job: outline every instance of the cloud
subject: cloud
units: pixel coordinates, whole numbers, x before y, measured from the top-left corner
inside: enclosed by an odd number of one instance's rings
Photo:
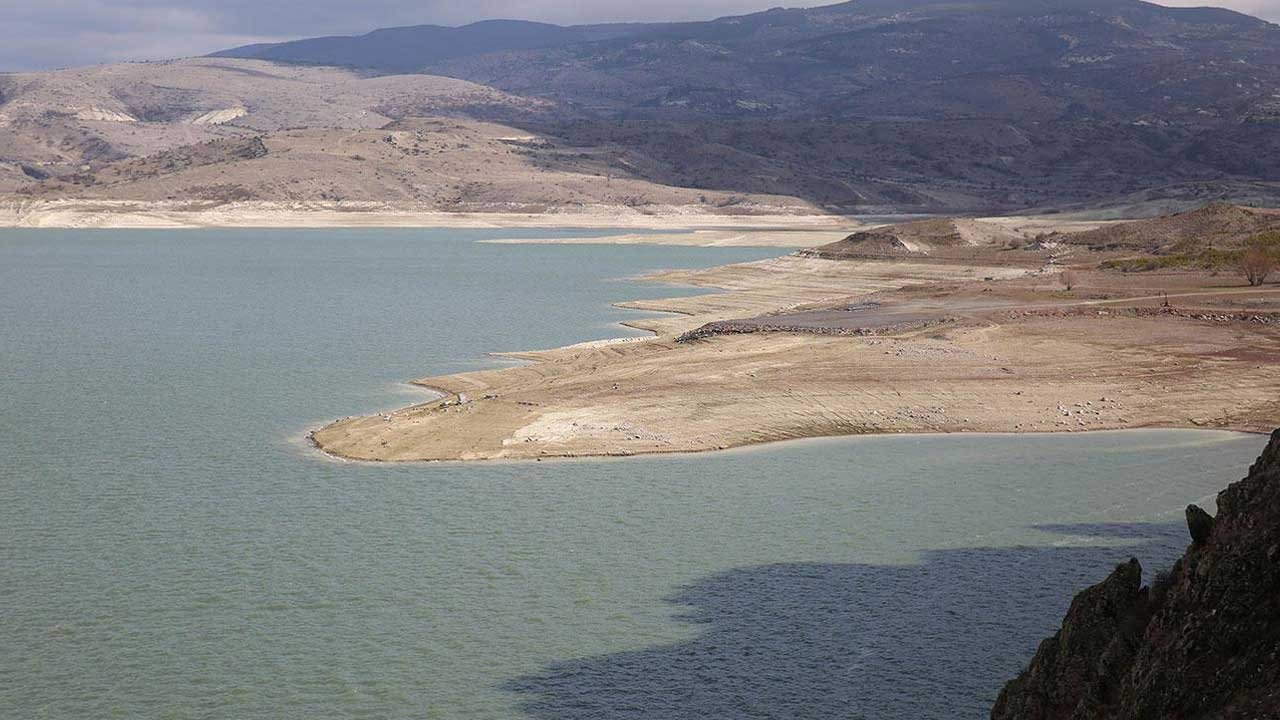
[[[756,11],[768,7],[769,0],[651,0],[641,3],[612,0],[425,0],[367,0],[357,3],[346,0],[39,0],[32,2],[18,0],[16,9],[7,7],[0,15],[0,70],[46,69],[106,62],[192,56],[252,42],[267,42],[330,34],[358,34],[382,27],[417,24],[462,24],[482,19],[515,18],[560,23],[706,19],[722,15]]]
[[[365,0],[359,3],[348,0],[33,0],[18,0],[0,14],[0,70],[40,69],[119,61],[192,56],[243,44],[331,34],[357,34],[381,27],[427,23],[460,24],[490,18],[515,18],[567,24],[620,21],[694,20],[757,11],[778,4],[778,0],[483,0]],[[1280,0],[1225,0],[1220,4],[1280,22]],[[1205,4],[1200,0],[1162,0],[1162,4],[1188,6]],[[786,3],[813,6],[827,3],[802,1]]]
[[[215,16],[192,3],[150,2],[131,0],[42,0],[6,10],[0,17],[0,70],[15,70],[66,67],[125,60],[155,59],[203,54],[218,48],[270,39],[238,30],[233,25],[219,25]]]
[[[1206,2],[1202,0],[1158,0],[1157,4],[1173,7],[1199,7],[1210,5],[1225,7],[1274,22],[1280,22],[1280,0],[1231,0],[1227,2]]]

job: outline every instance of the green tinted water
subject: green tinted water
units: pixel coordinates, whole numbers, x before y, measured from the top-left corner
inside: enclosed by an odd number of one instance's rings
[[[702,456],[522,464],[365,465],[327,460],[301,442],[306,430],[335,417],[412,402],[405,379],[484,366],[486,351],[536,348],[625,334],[609,301],[688,292],[615,280],[660,267],[705,266],[772,255],[771,250],[476,244],[500,231],[208,231],[204,232],[0,231],[0,718],[201,718],[982,717],[999,686],[1058,622],[1071,594],[1132,552],[1159,566],[1186,544],[1180,511],[1242,475],[1263,439],[1229,434],[1149,431],[1090,435],[902,437],[818,441]]]

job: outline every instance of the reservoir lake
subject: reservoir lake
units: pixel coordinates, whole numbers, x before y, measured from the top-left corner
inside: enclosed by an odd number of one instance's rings
[[[588,230],[0,230],[0,718],[445,718],[487,719],[690,718],[985,718],[1000,688],[1057,627],[1073,595],[1134,555],[1151,574],[1170,565],[1189,541],[1182,513],[1244,475],[1266,438],[1218,432],[1147,430],[1090,434],[895,436],[815,440],[692,456],[517,463],[365,465],[329,459],[306,444],[305,432],[336,418],[406,405],[427,397],[406,380],[500,364],[485,354],[637,334],[617,324],[645,314],[610,307],[611,302],[701,292],[628,280],[653,269],[714,265],[777,256],[778,249],[479,243],[502,237],[592,236]]]

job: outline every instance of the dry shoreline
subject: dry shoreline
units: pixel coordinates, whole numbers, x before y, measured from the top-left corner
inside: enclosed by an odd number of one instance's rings
[[[1263,428],[1208,428],[1180,425],[1147,425],[1077,431],[1004,432],[986,431],[888,432],[835,435],[815,435],[764,441],[724,448],[711,448],[641,454],[554,455],[532,458],[532,462],[565,463],[588,461],[597,462],[610,461],[623,462],[640,457],[695,457],[710,454],[738,454],[767,451],[776,446],[813,444],[889,437],[902,438],[926,438],[944,435],[963,435],[967,437],[1010,437],[1069,433],[1075,435],[1101,435],[1148,430],[1183,430],[1195,432],[1211,432],[1267,437],[1272,434]],[[324,459],[332,462],[384,466],[395,464],[447,465],[452,464],[521,464],[531,462],[529,458],[500,457],[463,459],[401,460],[367,459],[347,457],[325,449],[314,439],[314,431],[308,431],[302,439],[309,451],[315,451]]]
[[[841,227],[830,229],[762,228],[744,227],[730,229],[714,228],[696,228],[658,232],[637,232],[598,237],[504,238],[478,241],[485,244],[581,245],[585,244],[637,245],[716,247],[774,247],[782,249],[799,249],[818,246],[838,241],[854,231],[876,227],[878,223],[847,217]]]
[[[803,207],[751,207],[736,211],[713,212],[686,206],[584,206],[556,212],[527,212],[500,210],[444,211],[431,207],[409,204],[350,202],[264,202],[207,203],[171,201],[83,200],[26,200],[0,199],[0,227],[16,228],[113,229],[276,228],[531,228],[633,229],[639,232],[681,230],[768,230],[777,232],[834,231],[865,226],[856,218],[819,213]],[[655,236],[650,233],[643,242],[655,242]]]
[[[1280,334],[1275,326],[1126,312],[1124,299],[1103,309],[1085,298],[1049,296],[1065,303],[1061,312],[1035,301],[1054,280],[1035,268],[889,261],[836,261],[791,256],[703,270],[660,272],[649,279],[727,290],[717,294],[618,304],[622,307],[676,313],[628,323],[655,334],[651,338],[586,343],[559,349],[505,354],[530,364],[415,380],[415,384],[446,393],[445,399],[368,417],[344,419],[313,432],[312,441],[325,452],[344,459],[381,461],[530,459],[703,452],[803,438],[847,435],[970,432],[1030,433],[1172,427],[1267,431],[1280,419]],[[960,309],[956,318],[942,326],[865,336],[836,336],[797,332],[764,332],[715,336],[694,342],[677,342],[675,337],[709,321],[738,317],[824,317],[867,297],[896,312],[921,313],[933,308]],[[1239,289],[1180,294],[1188,302],[1221,302]]]

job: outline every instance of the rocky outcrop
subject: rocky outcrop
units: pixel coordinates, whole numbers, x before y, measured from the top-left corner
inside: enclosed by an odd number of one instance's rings
[[[754,320],[739,320],[713,321],[677,336],[676,343],[685,343],[718,336],[761,333],[784,333],[831,336],[851,336],[858,337],[893,334],[926,328],[953,321],[952,316],[933,319],[908,321],[870,326],[830,327],[815,325],[790,324],[783,322],[765,322]]]
[[[1195,541],[1167,575],[1160,575],[1151,588],[1141,587],[1141,568],[1135,559],[1118,567],[1106,580],[1076,596],[1059,632],[1042,643],[1027,670],[1005,686],[991,715],[996,720],[1021,720],[1163,718],[1280,718],[1280,429],[1245,479],[1219,493],[1216,519],[1193,505],[1187,512],[1189,529]]]
[[[1193,542],[1198,545],[1202,545],[1208,542],[1214,523],[1214,519],[1208,512],[1193,504],[1187,507],[1185,513],[1189,532]]]
[[[1041,644],[1029,669],[1007,685],[998,699],[993,718],[1094,718],[1114,695],[1117,672],[1131,665],[1139,643],[1142,617],[1146,611],[1148,594],[1141,589],[1142,570],[1136,558],[1117,567],[1107,579],[1079,594],[1072,603],[1061,631]]]

